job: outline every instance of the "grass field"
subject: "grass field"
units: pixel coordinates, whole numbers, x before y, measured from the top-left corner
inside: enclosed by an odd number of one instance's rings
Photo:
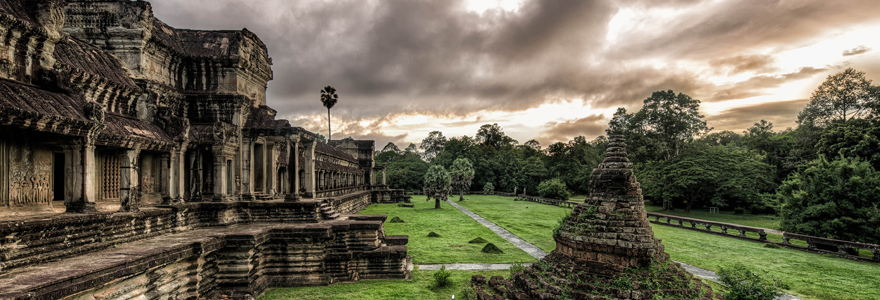
[[[515,201],[510,197],[478,195],[471,195],[466,197],[465,201],[456,201],[456,203],[504,228],[514,234],[545,251],[549,252],[555,249],[555,242],[552,237],[552,230],[558,226],[558,220],[569,214],[571,209],[525,201]]]
[[[464,271],[452,271],[452,284],[442,288],[435,287],[432,275],[435,271],[421,271],[415,270],[413,274],[413,280],[368,280],[349,283],[338,283],[328,286],[271,289],[258,299],[263,300],[290,299],[339,300],[337,299],[356,300],[390,299],[413,300],[451,299],[454,294],[456,299],[463,299],[461,292],[462,288],[467,284],[472,275],[499,276],[508,277],[510,271],[488,271],[484,272]]]
[[[413,257],[414,264],[441,263],[469,263],[473,262],[490,263],[534,262],[536,259],[499,236],[486,227],[471,218],[448,203],[442,202],[442,209],[434,209],[434,201],[426,202],[424,196],[413,196],[414,208],[399,207],[395,204],[372,204],[359,214],[385,214],[389,218],[384,224],[386,235],[409,235],[408,254]],[[487,254],[480,251],[485,244],[471,244],[467,242],[477,237],[481,237],[499,247],[505,253],[501,254]],[[401,218],[406,223],[392,223],[388,222],[395,217]],[[437,233],[442,237],[436,238],[426,237],[432,231]]]

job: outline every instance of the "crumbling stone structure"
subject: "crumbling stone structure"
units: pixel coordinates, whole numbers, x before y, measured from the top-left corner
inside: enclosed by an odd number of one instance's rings
[[[695,278],[678,264],[671,261],[660,240],[654,238],[644,207],[641,190],[632,171],[633,165],[627,158],[624,139],[620,136],[610,136],[605,160],[591,173],[591,193],[586,202],[577,206],[554,232],[557,247],[551,254],[506,281],[498,275],[487,281],[484,276],[478,275],[471,278],[479,299],[656,299],[712,299],[717,296],[708,285]]]
[[[212,31],[172,28],[155,17],[148,2],[120,0],[0,0],[0,103],[0,299],[125,298],[210,298],[223,295],[239,298],[259,295],[266,287],[323,284],[354,279],[407,278],[406,237],[385,237],[382,216],[352,216],[382,195],[396,192],[374,182],[374,141],[345,140],[321,143],[315,133],[276,118],[276,111],[267,106],[266,85],[273,76],[267,46],[248,29]]]

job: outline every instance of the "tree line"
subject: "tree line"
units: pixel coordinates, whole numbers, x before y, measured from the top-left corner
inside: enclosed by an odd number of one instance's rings
[[[797,127],[777,131],[771,122],[760,120],[743,132],[713,131],[699,112],[700,101],[672,90],[655,92],[645,100],[640,110],[631,113],[620,107],[610,121],[606,133],[626,136],[628,158],[636,164],[635,172],[646,198],[662,206],[666,210],[702,208],[712,206],[738,213],[781,215],[783,231],[872,243],[880,243],[880,172],[880,88],[866,78],[865,73],[850,68],[829,77],[814,91],[807,106],[797,115]],[[472,170],[469,181],[459,177],[457,186],[449,185],[449,190],[493,190],[523,193],[567,200],[570,194],[589,194],[589,174],[604,158],[607,140],[603,135],[590,141],[581,135],[567,142],[556,142],[544,148],[534,139],[522,144],[506,135],[499,124],[485,124],[472,136],[446,137],[439,131],[432,131],[417,148],[413,143],[402,150],[390,142],[376,155],[376,164],[387,164],[388,180],[392,188],[404,189],[409,192],[422,191],[429,168],[452,170],[456,160],[466,160]]]

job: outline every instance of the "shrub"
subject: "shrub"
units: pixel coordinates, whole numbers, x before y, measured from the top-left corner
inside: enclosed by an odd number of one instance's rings
[[[514,273],[519,273],[525,270],[525,266],[521,263],[512,263],[510,269],[510,274],[511,278],[513,277]]]
[[[426,236],[429,237],[440,237],[440,235],[432,231],[433,232],[431,232]]]
[[[450,278],[452,274],[451,272],[446,270],[445,265],[442,265],[440,270],[437,271],[433,273],[433,277],[435,281],[436,286],[440,287],[444,287],[451,283],[451,282]]]
[[[390,223],[404,223],[404,221],[398,217],[396,217],[392,218],[389,222]]]
[[[728,292],[724,294],[724,299],[729,300],[771,300],[783,295],[781,289],[788,289],[787,285],[783,283],[777,278],[768,275],[769,279],[754,273],[742,264],[735,264],[727,267],[721,267],[718,273],[719,280],[728,287]]]
[[[495,187],[494,186],[491,182],[489,182],[484,185],[483,191],[487,193],[491,193],[494,192]]]
[[[868,162],[846,158],[830,161],[821,156],[784,180],[777,194],[782,204],[780,211],[782,216],[781,229],[787,232],[866,243],[880,243],[880,178],[880,174]]]
[[[562,200],[568,200],[570,196],[565,184],[557,178],[547,180],[540,183],[538,187],[538,193],[542,196],[540,197]]]
[[[473,239],[467,243],[473,243],[471,244],[478,243],[487,243],[488,241],[480,237],[476,237],[478,238]]]
[[[489,243],[484,246],[484,247],[481,251],[481,252],[489,254],[503,254],[503,251],[498,248],[497,246],[492,243]]]

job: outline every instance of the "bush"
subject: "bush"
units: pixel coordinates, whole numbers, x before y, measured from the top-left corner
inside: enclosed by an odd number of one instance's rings
[[[477,244],[482,243],[488,243],[488,241],[480,237],[478,237],[476,238],[471,240],[467,243]]]
[[[855,159],[842,158],[838,160],[830,161],[821,156],[793,174],[780,187],[777,195],[781,202],[781,230],[794,233],[866,243],[880,243],[880,187],[880,174],[869,163]]]
[[[769,279],[754,273],[742,264],[735,264],[727,267],[721,267],[718,273],[719,281],[728,286],[728,291],[724,296],[724,300],[771,300],[783,295],[781,289],[788,289],[787,285],[783,283],[777,278],[768,275]]]
[[[398,217],[396,217],[392,218],[389,222],[390,223],[404,223],[404,221]]]
[[[568,200],[570,196],[565,184],[557,178],[547,180],[540,183],[538,187],[538,193],[542,196],[540,197],[562,200]]]
[[[519,273],[525,270],[525,266],[521,263],[512,263],[510,269],[510,273],[511,279],[515,273]]]
[[[431,231],[433,232],[428,232],[430,233],[426,236],[429,237],[441,237],[440,235],[435,232]]]
[[[491,182],[489,182],[484,185],[483,191],[487,193],[491,193],[494,192],[495,187],[494,186]]]
[[[503,254],[503,251],[497,247],[497,246],[492,243],[489,243],[485,245],[483,249],[481,249],[481,252],[489,254]]]
[[[451,272],[446,270],[445,265],[442,265],[440,270],[437,271],[433,273],[433,277],[435,281],[436,286],[440,287],[444,287],[450,284],[451,282],[450,278],[452,274]]]

